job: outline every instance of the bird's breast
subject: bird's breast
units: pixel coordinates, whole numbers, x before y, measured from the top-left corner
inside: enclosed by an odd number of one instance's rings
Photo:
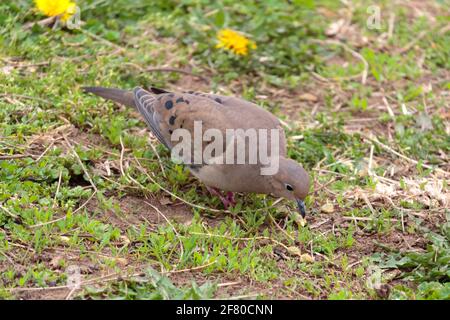
[[[231,165],[223,164],[219,165],[213,164],[211,165],[203,165],[203,166],[191,169],[192,174],[205,184],[208,186],[217,188],[224,191],[262,193],[267,193],[267,184],[264,176],[260,175],[260,170],[259,166],[242,164],[243,165]]]

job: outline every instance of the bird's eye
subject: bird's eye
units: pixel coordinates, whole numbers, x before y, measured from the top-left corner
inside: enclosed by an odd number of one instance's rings
[[[294,190],[292,186],[290,184],[286,184],[285,186],[288,191],[293,191]]]

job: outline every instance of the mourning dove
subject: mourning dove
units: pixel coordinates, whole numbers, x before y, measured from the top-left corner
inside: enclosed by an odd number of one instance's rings
[[[271,156],[268,162],[263,163],[258,158],[257,162],[249,162],[249,148],[253,147],[260,148],[260,145],[245,146],[245,163],[216,163],[212,161],[196,163],[188,162],[188,166],[194,176],[204,183],[212,193],[220,197],[226,209],[230,204],[234,204],[233,192],[268,194],[296,201],[301,214],[304,218],[306,212],[304,200],[308,193],[310,183],[308,174],[299,163],[286,157],[286,140],[284,131],[278,119],[271,113],[250,102],[234,97],[192,92],[170,92],[152,87],[148,91],[138,87],[131,91],[98,87],[83,87],[84,91],[88,92],[124,105],[136,108],[140,113],[157,139],[171,151],[177,146],[172,140],[172,135],[176,129],[183,129],[190,133],[195,135],[195,123],[201,121],[203,131],[210,129],[215,129],[224,134],[230,129],[257,130],[264,129],[268,130],[277,129],[280,134],[271,141],[272,135],[267,136],[267,153]],[[194,149],[190,154],[184,153],[181,160],[186,163],[186,156],[190,156],[190,161],[197,149],[207,147],[210,141],[201,141],[200,145],[192,139]],[[278,170],[273,174],[262,174],[261,169],[274,162],[276,155]],[[224,152],[216,154],[212,153],[213,157],[222,156],[230,149],[227,139],[223,142]],[[272,149],[276,150],[271,142],[278,143],[278,150],[275,155],[271,154]],[[228,191],[225,197],[219,190]],[[231,157],[236,160],[238,154]]]

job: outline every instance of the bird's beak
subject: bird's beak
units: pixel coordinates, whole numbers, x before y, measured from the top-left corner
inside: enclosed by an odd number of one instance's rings
[[[297,199],[296,199],[298,206],[299,211],[302,217],[305,218],[306,212],[306,208],[303,200]]]

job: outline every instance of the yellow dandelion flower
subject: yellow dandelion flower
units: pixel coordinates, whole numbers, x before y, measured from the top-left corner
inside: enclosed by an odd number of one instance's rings
[[[216,46],[216,48],[223,48],[229,50],[237,55],[241,55],[246,56],[249,49],[256,49],[256,43],[250,40],[244,36],[237,32],[230,29],[224,29],[219,31],[217,38],[219,42]]]
[[[34,0],[35,3],[38,10],[45,15],[51,17],[56,16],[60,16],[62,21],[66,21],[72,16],[76,13],[76,4],[70,0]]]

